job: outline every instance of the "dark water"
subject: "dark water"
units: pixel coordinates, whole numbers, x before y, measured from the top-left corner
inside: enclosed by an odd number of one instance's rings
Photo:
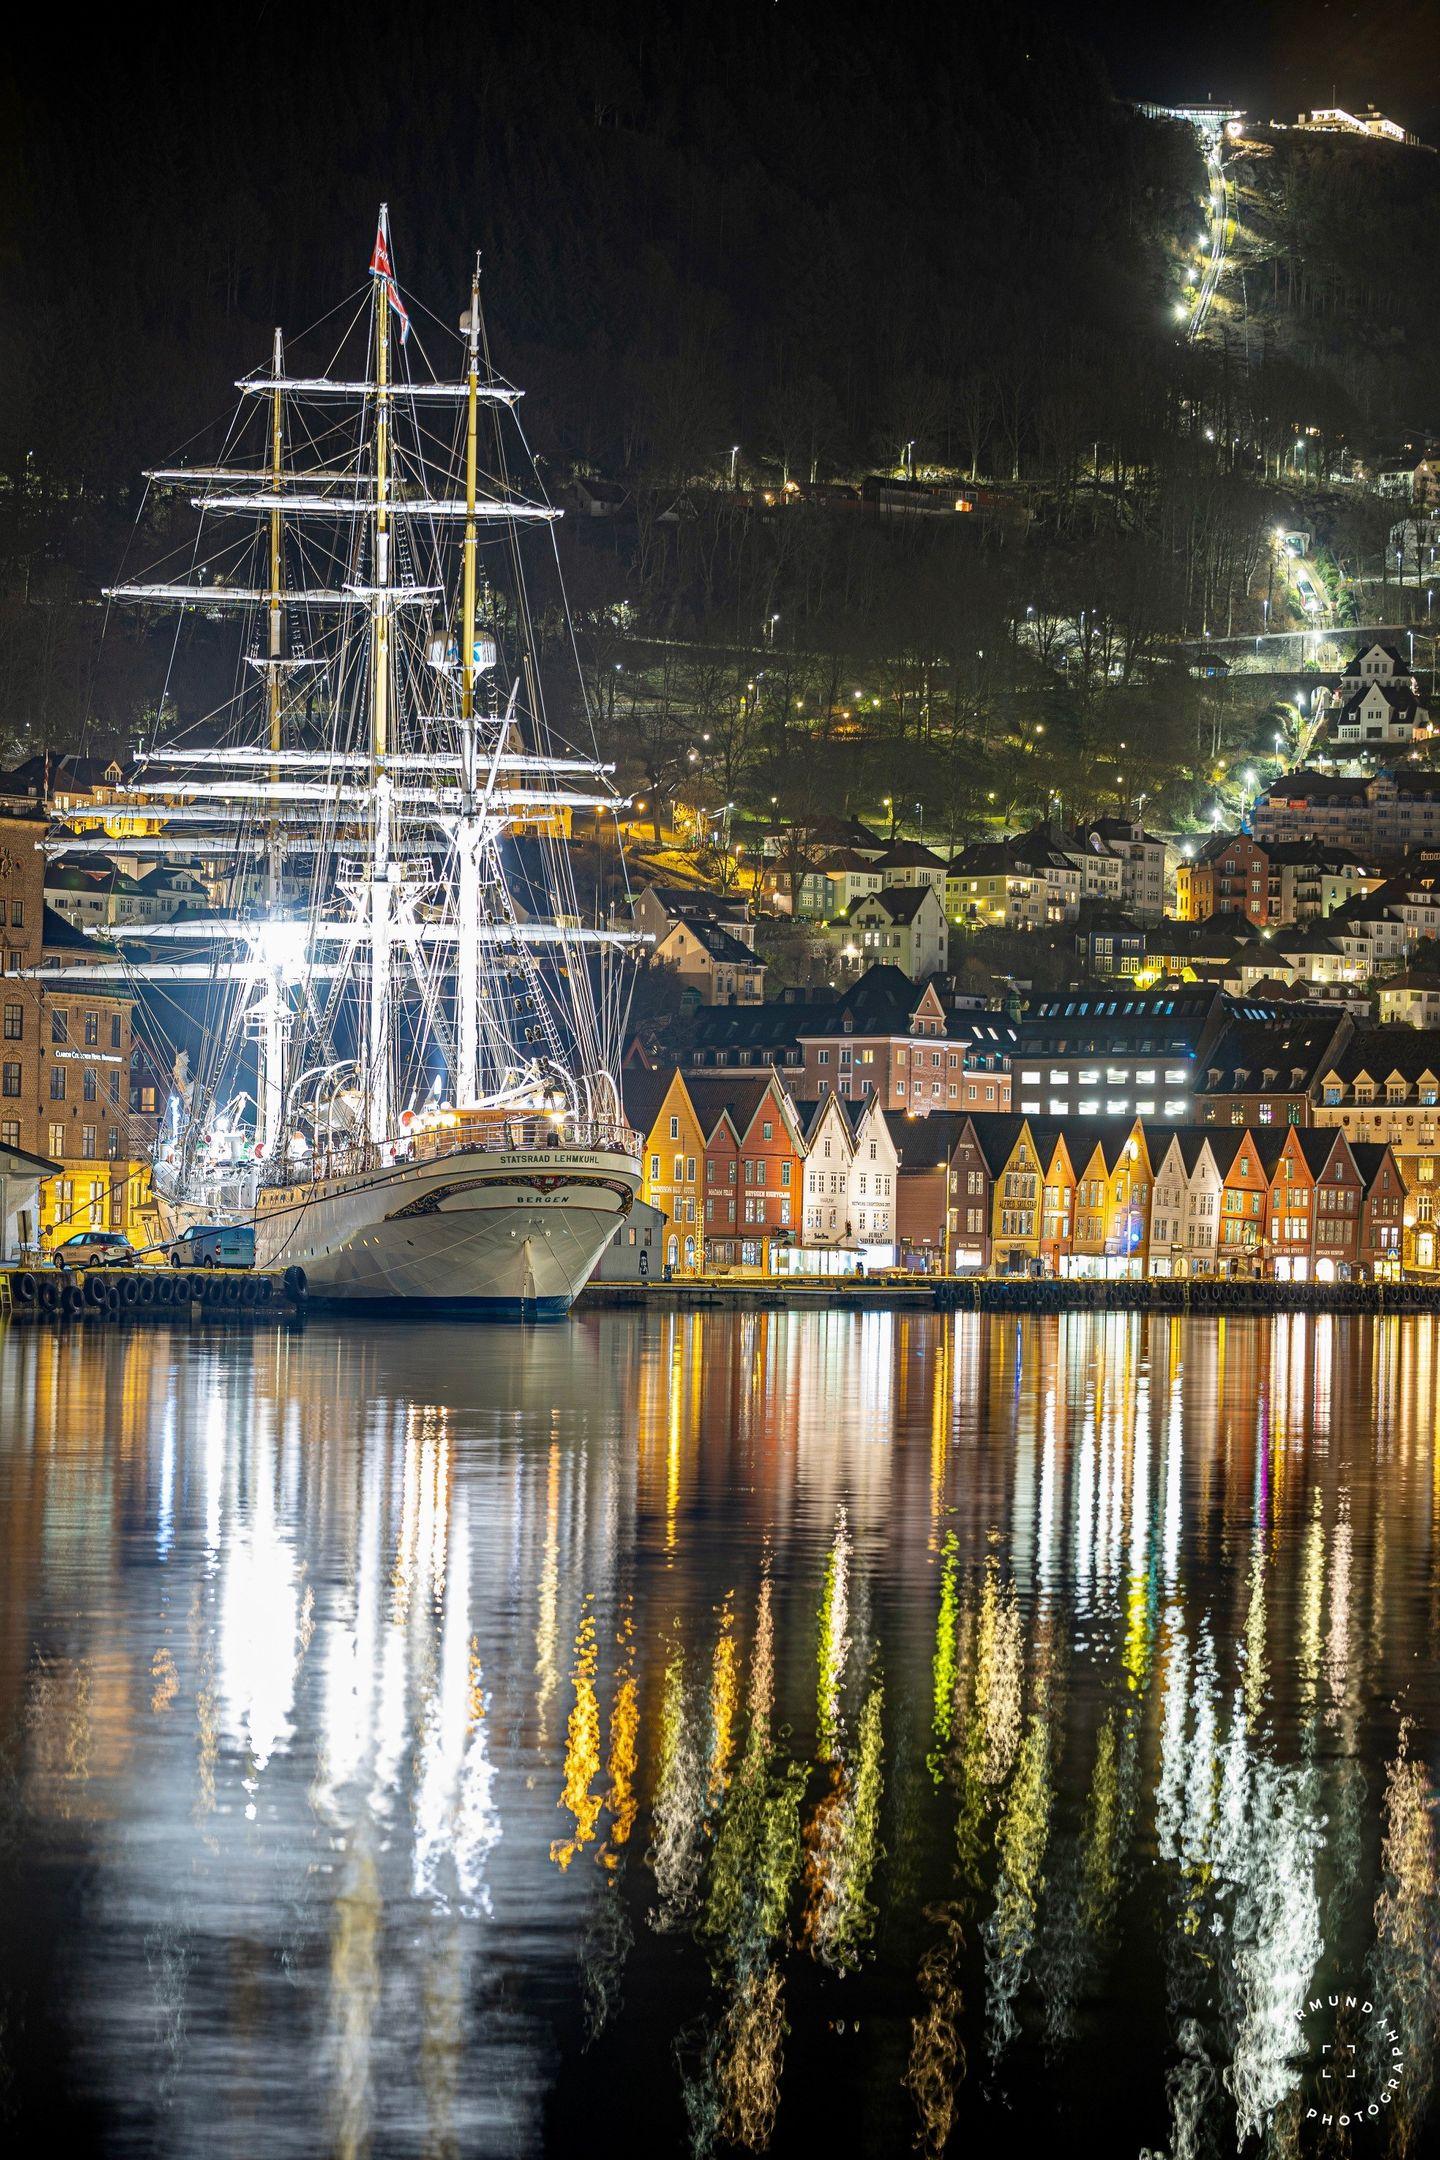
[[[1082,2122],[1115,2155],[1429,2151],[1438,1980],[1434,1779],[1440,1719],[1440,1336],[1433,1321],[612,1315],[544,1331],[311,1324],[303,1333],[10,1332],[0,1364],[0,2149],[184,2156],[1064,2151]]]

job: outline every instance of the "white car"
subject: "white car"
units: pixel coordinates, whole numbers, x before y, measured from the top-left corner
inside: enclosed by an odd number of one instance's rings
[[[58,1269],[127,1265],[133,1264],[137,1257],[134,1249],[123,1233],[108,1231],[89,1231],[74,1234],[54,1249],[53,1262]]]

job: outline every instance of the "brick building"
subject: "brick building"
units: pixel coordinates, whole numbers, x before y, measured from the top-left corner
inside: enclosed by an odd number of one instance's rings
[[[0,990],[0,1145],[59,1163],[62,1171],[41,1186],[41,1234],[50,1243],[81,1230],[111,1228],[148,1238],[150,1228],[139,1220],[149,1201],[149,1165],[131,1127],[132,1001],[126,996],[77,978],[74,988],[25,980],[22,971],[71,962],[95,951],[93,945],[45,906],[43,841],[48,825],[39,814],[0,814],[0,946],[5,960]]]

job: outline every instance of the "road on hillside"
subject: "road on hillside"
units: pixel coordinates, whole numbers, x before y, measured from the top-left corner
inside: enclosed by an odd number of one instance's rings
[[[1224,171],[1222,156],[1224,138],[1223,129],[1205,130],[1206,160],[1209,189],[1210,252],[1185,333],[1191,342],[1199,336],[1208,317],[1225,264],[1229,223],[1231,184]]]

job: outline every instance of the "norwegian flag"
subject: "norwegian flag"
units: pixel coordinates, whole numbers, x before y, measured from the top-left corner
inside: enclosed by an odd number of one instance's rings
[[[390,303],[400,322],[400,338],[402,346],[408,337],[409,319],[395,280],[390,253],[387,207],[382,205],[370,267],[371,275],[383,280]]]

